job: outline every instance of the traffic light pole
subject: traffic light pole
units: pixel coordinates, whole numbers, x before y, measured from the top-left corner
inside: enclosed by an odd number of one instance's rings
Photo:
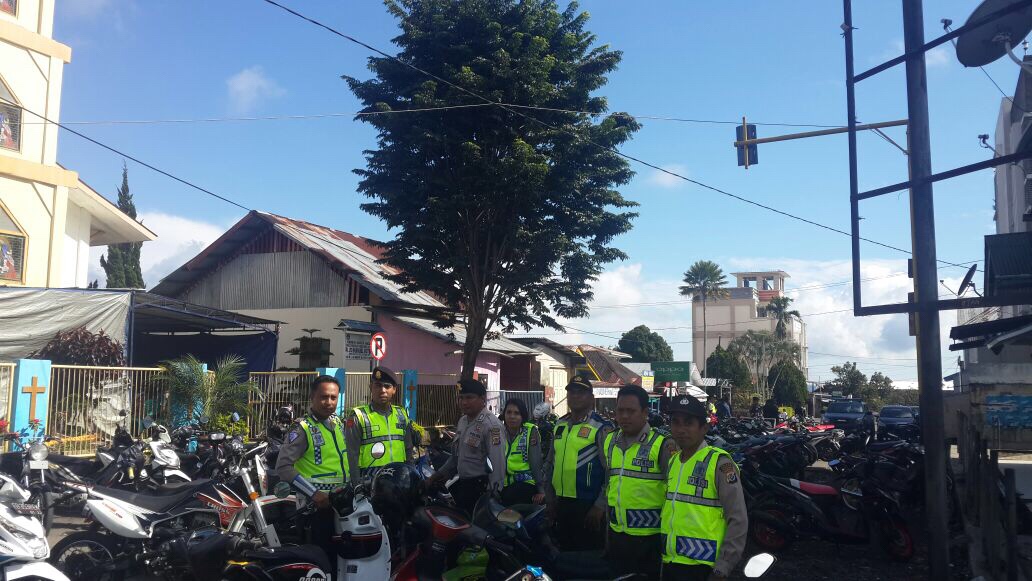
[[[925,500],[929,545],[929,578],[935,580],[948,579],[949,560],[946,477],[946,451],[943,420],[942,372],[938,292],[933,184],[925,179],[932,175],[926,67],[925,60],[922,0],[902,0],[908,113],[909,123],[909,157],[912,242],[916,303],[918,377],[923,441],[925,445]]]

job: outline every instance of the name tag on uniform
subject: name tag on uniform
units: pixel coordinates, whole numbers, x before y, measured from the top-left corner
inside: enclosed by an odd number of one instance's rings
[[[588,438],[590,434],[590,427],[586,426],[582,426],[579,431],[578,433],[578,437],[581,438]]]
[[[709,482],[703,477],[692,476],[688,478],[687,483],[689,485],[701,487],[706,487]]]
[[[480,446],[481,438],[480,434],[474,433],[469,435],[466,441],[467,445],[472,448],[477,448]]]
[[[655,464],[654,462],[646,458],[634,458],[632,461],[632,465],[647,469],[653,468]]]

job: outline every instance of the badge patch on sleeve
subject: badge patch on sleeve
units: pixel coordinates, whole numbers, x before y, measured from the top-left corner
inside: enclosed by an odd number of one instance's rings
[[[590,427],[586,426],[582,426],[584,427],[581,427],[578,433],[578,437],[581,438],[585,438],[589,437],[590,433]]]
[[[291,431],[290,431],[287,437],[288,441],[288,443],[293,443],[299,436],[299,434],[297,430],[293,430]]]
[[[728,484],[734,484],[738,482],[738,473],[733,463],[727,463],[720,466],[719,468],[721,472],[724,476]]]
[[[490,432],[491,438],[491,443],[494,445],[500,445],[501,443],[500,432],[500,428],[492,428]]]

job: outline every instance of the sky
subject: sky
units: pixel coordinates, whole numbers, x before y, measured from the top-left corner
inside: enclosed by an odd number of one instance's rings
[[[390,236],[381,222],[362,212],[353,169],[364,167],[363,150],[375,146],[373,130],[350,115],[361,107],[339,76],[368,77],[368,51],[258,0],[147,2],[136,0],[58,0],[54,37],[73,48],[72,62],[64,68],[62,122],[185,120],[328,114],[312,119],[71,125],[89,136],[241,204],[381,240]],[[694,123],[649,118],[622,151],[726,191],[846,231],[849,223],[847,141],[842,135],[760,145],[758,166],[739,168],[733,146],[734,122],[839,125],[846,123],[841,3],[824,0],[769,0],[747,4],[656,0],[633,2],[581,2],[597,40],[623,52],[622,64],[598,93],[607,97],[611,109],[639,116],[702,120]],[[641,323],[660,330],[679,360],[691,360],[691,318],[688,304],[639,305],[683,300],[677,290],[684,272],[695,260],[714,260],[726,271],[781,269],[790,274],[789,293],[807,325],[811,380],[829,379],[832,366],[852,359],[868,374],[881,370],[905,386],[915,379],[914,344],[903,316],[852,317],[849,237],[798,222],[633,163],[637,174],[620,192],[640,204],[633,230],[615,240],[630,258],[608,266],[596,284],[591,317],[569,322],[568,333],[549,336],[564,343],[614,344],[621,333]],[[143,246],[142,263],[148,287],[186,261],[241,217],[245,211],[129,162],[130,183],[141,218],[160,238]],[[962,67],[948,44],[927,55],[934,172],[988,158],[976,136],[993,134],[1002,96],[981,71]],[[992,170],[935,185],[938,258],[967,265],[983,256],[983,236],[994,232]],[[286,4],[390,53],[398,25],[378,0],[344,2],[283,0]],[[857,72],[902,53],[901,11],[899,2],[854,3],[855,48]],[[864,305],[907,300],[906,254],[866,243],[862,247],[864,285]],[[63,131],[58,160],[111,199],[119,183],[123,158]],[[862,235],[893,246],[909,249],[909,206],[906,194],[894,194],[862,203]],[[857,89],[858,117],[862,123],[906,118],[904,72],[899,67],[865,82]],[[905,180],[906,156],[882,138],[868,134],[859,136],[861,190]],[[926,37],[940,35],[942,17],[961,24],[977,3],[957,0],[925,2]],[[1004,58],[985,69],[1006,92],[1013,93],[1019,69]],[[807,130],[811,128],[759,125],[760,137]],[[955,291],[964,269],[947,267],[939,274]],[[944,350],[944,375],[956,369],[956,355]],[[905,132],[895,127],[885,133],[905,145]],[[955,316],[943,313],[944,341]],[[91,277],[104,278],[95,264]]]

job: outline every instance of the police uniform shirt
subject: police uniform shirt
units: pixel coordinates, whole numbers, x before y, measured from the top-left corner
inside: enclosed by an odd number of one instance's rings
[[[645,443],[651,436],[652,428],[647,422],[638,437],[633,440],[626,438],[622,430],[618,430],[614,436],[614,446],[625,453],[634,442]],[[676,445],[672,437],[667,436],[664,441],[659,453],[658,458],[660,473],[667,477],[669,466],[669,461],[676,449]],[[604,479],[602,491],[594,505],[604,508],[608,506],[608,496],[607,491],[609,479],[609,463],[608,448],[604,447],[601,455]]]
[[[724,513],[724,518],[727,523],[726,533],[714,566],[714,572],[728,576],[742,557],[746,545],[748,529],[748,515],[738,468],[734,461],[726,455],[721,455],[718,460],[715,472],[717,493]],[[682,452],[684,458],[690,458],[697,452],[708,444],[704,440],[697,449]],[[678,458],[674,462],[681,462],[683,458]]]
[[[503,423],[486,407],[472,420],[464,414],[458,421],[454,443],[453,454],[441,471],[449,477],[457,473],[460,479],[474,478],[489,475],[489,488],[501,490],[505,485],[506,467],[507,435]],[[486,461],[489,457],[493,469],[488,473]]]
[[[275,470],[280,480],[288,483],[293,482],[295,477],[300,473],[294,468],[294,464],[303,457],[308,447],[308,439],[298,420],[293,424],[280,448]],[[332,432],[339,423],[335,415],[331,415],[322,421],[323,426]],[[309,416],[315,418],[314,414],[309,412]]]
[[[349,413],[344,433],[345,437],[349,467],[359,467],[359,463],[363,434],[362,426],[356,417],[356,413],[353,408]],[[415,459],[412,423],[410,419],[406,424],[404,435],[405,459],[396,459],[397,463],[402,461],[411,463]],[[393,406],[385,413],[378,411],[369,403],[371,412],[388,418],[393,412]]]

